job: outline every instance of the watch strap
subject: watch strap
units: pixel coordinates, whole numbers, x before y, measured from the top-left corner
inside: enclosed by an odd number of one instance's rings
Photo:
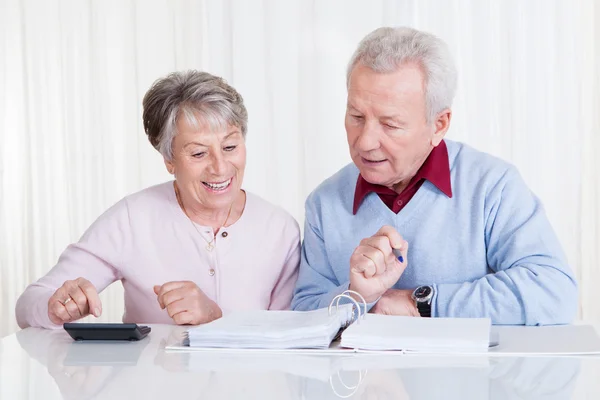
[[[419,313],[421,317],[431,317],[431,304],[428,300],[427,302],[417,302],[417,306]]]

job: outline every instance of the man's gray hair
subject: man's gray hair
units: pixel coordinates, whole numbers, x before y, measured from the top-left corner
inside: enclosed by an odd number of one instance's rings
[[[173,158],[172,143],[177,131],[177,120],[183,116],[192,126],[198,127],[205,123],[212,130],[225,129],[230,125],[238,127],[245,138],[247,128],[247,112],[240,94],[223,79],[205,72],[191,70],[182,72],[175,72],[155,81],[143,98],[143,119],[144,129],[152,145],[169,161]]]
[[[352,57],[347,68],[347,84],[348,86],[353,68],[359,63],[377,72],[382,73],[395,72],[402,64],[414,62],[420,66],[424,75],[427,121],[432,122],[438,112],[451,107],[456,90],[457,82],[457,74],[455,65],[446,43],[434,35],[411,28],[405,27],[383,27],[375,30],[362,39]]]

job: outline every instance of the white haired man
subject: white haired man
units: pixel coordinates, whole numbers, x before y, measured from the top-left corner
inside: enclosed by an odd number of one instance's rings
[[[308,197],[300,273],[292,303],[294,310],[306,310],[326,307],[335,296],[348,289],[362,294],[374,313],[428,317],[489,317],[494,324],[518,324],[535,325],[568,323],[575,317],[577,305],[577,284],[540,202],[525,184],[514,166],[463,144],[443,139],[451,123],[451,107],[456,88],[456,70],[446,44],[434,35],[408,28],[379,28],[362,39],[350,62],[347,73],[347,107],[345,122],[352,163],[325,181]]]

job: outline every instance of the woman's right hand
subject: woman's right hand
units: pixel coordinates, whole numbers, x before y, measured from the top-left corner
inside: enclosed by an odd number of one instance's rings
[[[65,281],[61,287],[51,296],[48,302],[48,315],[51,322],[57,325],[61,325],[64,323],[71,322],[83,318],[91,313],[96,317],[100,317],[102,310],[102,305],[96,288],[86,279],[79,277],[78,279]]]

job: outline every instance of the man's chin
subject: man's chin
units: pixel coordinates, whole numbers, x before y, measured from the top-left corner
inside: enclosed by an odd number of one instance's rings
[[[384,176],[380,173],[375,173],[371,170],[360,170],[361,175],[368,183],[376,185],[387,186],[386,184],[389,180],[388,177]]]

